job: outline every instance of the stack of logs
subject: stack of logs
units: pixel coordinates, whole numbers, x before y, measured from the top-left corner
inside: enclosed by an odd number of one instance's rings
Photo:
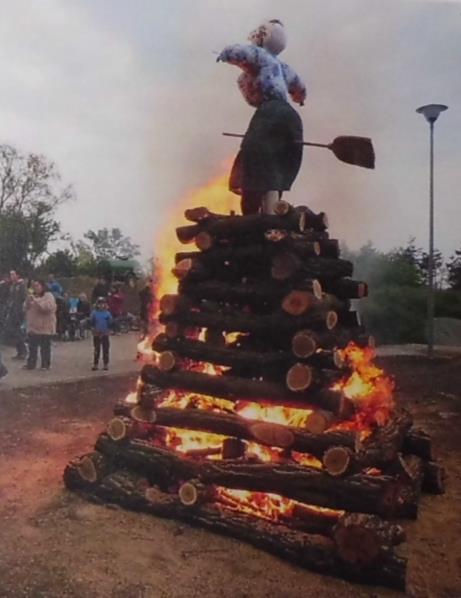
[[[358,581],[387,585],[401,589],[405,588],[406,559],[396,554],[393,547],[406,539],[403,528],[387,519],[416,518],[420,491],[443,493],[444,469],[432,459],[431,440],[423,431],[413,428],[410,414],[397,406],[383,425],[376,425],[367,436],[354,423],[359,408],[332,386],[350,374],[341,350],[351,342],[364,347],[370,343],[350,302],[367,296],[367,284],[351,279],[353,264],[339,257],[338,241],[329,237],[326,216],[281,201],[275,215],[218,215],[203,207],[187,210],[185,216],[194,223],[175,230],[181,243],[195,243],[197,251],[178,253],[173,271],[179,282],[177,293],[161,297],[159,321],[165,330],[152,341],[157,360],[142,369],[136,403],[125,401],[115,407],[115,416],[97,440],[95,451],[70,463],[65,472],[65,485],[86,495],[162,516],[172,517],[230,534],[311,569]],[[274,424],[238,414],[242,401],[306,410],[300,425]],[[215,435],[219,442],[204,448],[185,450],[175,440],[175,429]],[[258,458],[253,446],[269,447],[273,457],[267,462]],[[285,505],[274,514],[260,507],[267,502]],[[243,509],[237,490],[251,491]],[[211,396],[214,408],[204,408]],[[349,419],[352,425],[337,425]]]

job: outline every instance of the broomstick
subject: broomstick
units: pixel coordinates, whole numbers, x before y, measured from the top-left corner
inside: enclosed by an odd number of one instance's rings
[[[329,149],[338,159],[346,163],[355,165],[370,169],[374,169],[375,165],[375,154],[371,139],[366,137],[354,136],[338,136],[329,144],[325,144],[302,141],[296,142],[306,146],[325,148]],[[245,135],[223,132],[224,136],[241,138]]]

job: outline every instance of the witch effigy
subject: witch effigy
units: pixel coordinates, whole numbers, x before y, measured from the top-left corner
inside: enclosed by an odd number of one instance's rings
[[[290,189],[296,178],[301,165],[304,145],[328,148],[340,161],[368,168],[374,168],[375,156],[371,141],[368,137],[350,136],[336,137],[331,144],[303,142],[303,125],[299,115],[289,102],[289,97],[303,107],[306,97],[306,87],[302,80],[292,68],[277,57],[285,49],[287,41],[285,28],[279,20],[273,19],[263,23],[249,35],[250,44],[236,44],[225,47],[216,59],[239,67],[243,71],[237,81],[246,102],[257,109],[244,136],[230,133],[224,135],[244,138],[232,168],[229,183],[230,190],[241,196],[241,210],[244,215],[260,212],[272,214],[277,201],[281,199],[282,193]]]
[[[257,109],[251,120],[232,168],[230,179],[230,189],[241,196],[242,214],[257,213],[260,209],[266,213],[273,213],[273,208],[283,192],[290,189],[298,173],[302,159],[303,147],[300,142],[303,138],[303,128],[301,118],[288,101],[289,96],[302,107],[306,98],[306,88],[302,80],[290,66],[280,60],[277,56],[286,48],[286,34],[283,24],[278,20],[274,19],[264,23],[251,33],[249,37],[250,44],[238,44],[227,46],[216,59],[240,67],[243,71],[238,80],[239,87],[246,101]]]

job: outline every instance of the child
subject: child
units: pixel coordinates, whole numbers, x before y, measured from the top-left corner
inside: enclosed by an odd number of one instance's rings
[[[95,308],[91,313],[90,319],[93,336],[94,354],[93,371],[98,370],[99,359],[102,347],[103,359],[103,369],[108,371],[110,342],[109,337],[112,321],[113,321],[112,316],[108,309],[106,298],[101,297],[96,300]]]

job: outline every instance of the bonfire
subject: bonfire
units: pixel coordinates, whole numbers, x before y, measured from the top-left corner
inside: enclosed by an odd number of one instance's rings
[[[395,401],[393,380],[376,364],[373,339],[364,331],[355,304],[367,295],[367,284],[352,278],[352,263],[340,258],[338,241],[329,237],[327,215],[278,201],[275,214],[234,215],[224,176],[187,199],[186,224],[176,223],[176,236],[170,231],[160,249],[161,272],[157,278],[152,318],[153,334],[139,344],[143,365],[136,389],[114,407],[114,416],[96,442],[96,450],[71,462],[65,470],[66,486],[83,494],[157,515],[176,518],[238,537],[311,569],[353,580],[405,588],[406,560],[394,550],[405,538],[404,528],[389,519],[416,518],[421,491],[443,492],[443,468],[432,460],[430,438],[412,425],[411,415]],[[185,243],[196,245],[194,251],[181,251]]]

